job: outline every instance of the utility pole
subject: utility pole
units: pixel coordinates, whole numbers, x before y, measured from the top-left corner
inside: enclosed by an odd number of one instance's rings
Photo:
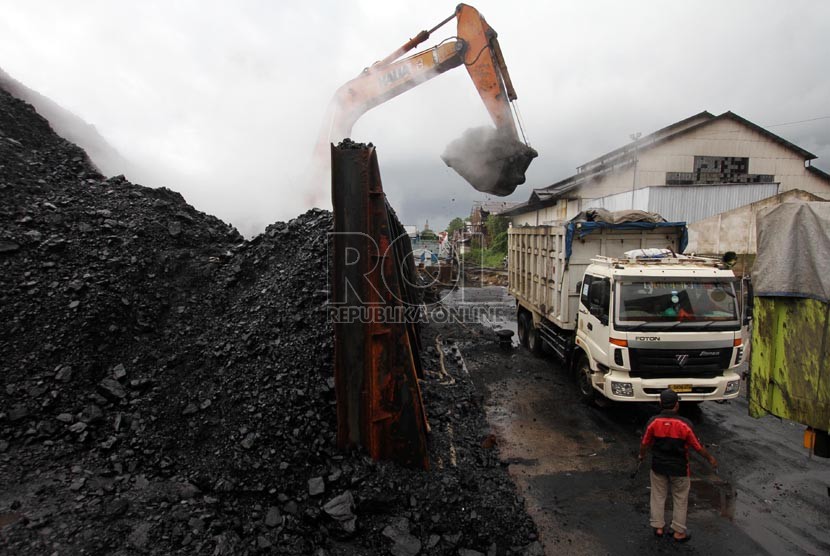
[[[631,209],[634,210],[634,193],[636,186],[636,177],[638,165],[638,146],[636,143],[642,135],[641,131],[629,135],[629,138],[635,143],[634,148],[634,165],[632,183],[632,188]]]

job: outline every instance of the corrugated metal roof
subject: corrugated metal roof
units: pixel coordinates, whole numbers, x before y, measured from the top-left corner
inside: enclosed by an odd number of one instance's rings
[[[830,183],[830,175],[822,170],[816,167],[811,165],[806,167],[807,171],[820,178]]]
[[[545,188],[537,189],[533,190],[527,203],[531,205],[542,205],[549,204],[564,196],[567,192],[571,191],[582,185],[587,181],[617,170],[625,168],[634,164],[634,160],[630,159],[615,163],[613,165],[605,166],[580,174],[576,174]]]
[[[516,205],[510,209],[500,212],[500,216],[511,216],[522,213],[527,212],[534,209],[529,202],[524,202]]]
[[[473,211],[479,209],[489,214],[499,214],[514,207],[520,203],[498,200],[489,200],[485,201],[474,201],[473,206]]]
[[[677,186],[659,186],[636,189],[633,205],[631,201],[632,191],[623,192],[605,197],[588,200],[583,204],[583,209],[592,208],[604,208],[611,211],[627,209],[635,209],[658,213],[669,221],[683,221],[691,223],[777,195],[779,183],[756,183],[752,184],[724,184]]]
[[[699,113],[669,125],[639,139],[602,155],[577,167],[578,173],[593,169],[593,168],[606,165],[618,159],[623,159],[635,156],[636,152],[648,147],[653,143],[660,139],[674,135],[680,131],[709,121],[716,118],[714,115],[707,111],[703,111]]]

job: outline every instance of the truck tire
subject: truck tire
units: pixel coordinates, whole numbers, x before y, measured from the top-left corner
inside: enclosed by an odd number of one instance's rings
[[[527,335],[528,339],[528,349],[535,355],[541,357],[544,353],[544,348],[539,330],[539,329],[532,325],[532,320],[531,320]]]
[[[597,392],[593,385],[591,377],[592,373],[588,360],[583,354],[578,360],[575,369],[575,377],[579,393],[580,400],[584,403],[590,405],[594,405],[597,399]]]
[[[528,349],[528,341],[529,329],[532,328],[532,320],[526,311],[520,311],[517,318],[517,323],[518,337],[520,345]]]

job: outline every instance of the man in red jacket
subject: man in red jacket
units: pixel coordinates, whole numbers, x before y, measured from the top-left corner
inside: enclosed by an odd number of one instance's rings
[[[688,449],[690,446],[700,453],[716,469],[718,464],[716,460],[700,443],[693,430],[691,422],[678,415],[679,405],[678,394],[668,388],[660,393],[661,413],[651,419],[648,424],[640,446],[639,460],[643,461],[650,446],[652,450],[650,512],[650,522],[656,536],[661,537],[665,534],[665,504],[670,484],[673,503],[672,524],[673,540],[677,542],[685,542],[692,538],[686,527],[686,522],[690,477]]]

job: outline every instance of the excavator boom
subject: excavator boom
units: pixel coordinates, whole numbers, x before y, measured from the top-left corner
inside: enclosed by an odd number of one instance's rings
[[[495,130],[487,127],[471,129],[447,147],[441,158],[478,190],[499,195],[511,194],[525,179],[524,174],[532,159],[537,155],[536,151],[520,140],[510,103],[517,98],[497,40],[497,35],[476,9],[460,3],[453,14],[429,31],[422,31],[388,56],[364,70],[361,74],[339,88],[330,104],[324,129],[318,142],[318,159],[322,159],[328,151],[329,145],[351,135],[353,125],[367,111],[447,71],[464,64],[495,126]],[[433,32],[453,18],[457,19],[457,36],[419,53],[400,58],[428,39]]]
[[[459,41],[447,41],[437,46],[403,59],[388,63],[379,62],[364,70],[362,74],[348,82],[339,88],[330,104],[331,129],[327,131],[326,149],[329,143],[349,136],[356,121],[369,110],[463,63],[464,44]]]

